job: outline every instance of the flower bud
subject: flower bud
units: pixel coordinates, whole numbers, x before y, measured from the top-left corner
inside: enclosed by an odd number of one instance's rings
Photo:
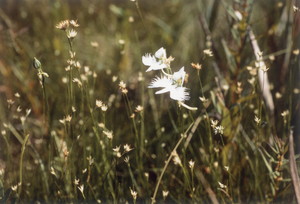
[[[40,69],[41,68],[41,64],[39,60],[34,57],[33,62],[33,67],[36,69]]]

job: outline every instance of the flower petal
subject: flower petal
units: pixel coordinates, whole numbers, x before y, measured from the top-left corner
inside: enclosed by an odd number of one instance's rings
[[[171,87],[168,87],[164,88],[160,90],[155,92],[155,94],[162,94],[168,92],[169,92],[173,89]]]
[[[160,59],[165,58],[166,58],[166,51],[162,46],[160,49],[156,51],[155,56],[155,57]]]
[[[164,64],[159,63],[161,62],[155,62],[157,63],[153,63],[146,71],[147,72],[154,70],[160,70],[166,68],[166,65]]]
[[[168,78],[164,77],[160,78],[161,77],[158,77],[154,78],[148,87],[149,88],[160,88],[160,87],[164,88],[172,86],[172,80],[171,80]]]
[[[154,56],[153,56],[149,54],[144,55],[146,56],[142,56],[142,61],[144,65],[149,66],[150,66],[157,63],[157,61]]]
[[[170,91],[170,98],[174,99],[172,100],[182,101],[189,100],[190,96],[189,98],[189,93],[187,92],[187,88],[183,87],[177,87],[171,90]]]
[[[184,68],[183,66],[180,70],[174,73],[172,78],[173,78],[174,81],[179,81],[180,79],[181,84],[180,84],[182,87],[186,73],[184,70]]]

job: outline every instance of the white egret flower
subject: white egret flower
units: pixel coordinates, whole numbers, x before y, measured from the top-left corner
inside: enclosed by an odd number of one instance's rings
[[[175,59],[172,57],[167,58],[166,51],[162,46],[160,49],[156,51],[154,55],[149,54],[145,54],[142,58],[143,64],[150,67],[145,71],[148,72],[154,70],[161,70],[163,76],[159,77],[155,77],[151,82],[147,88],[161,88],[160,90],[155,92],[155,94],[161,94],[169,92],[170,94],[170,98],[177,101],[179,106],[182,106],[188,109],[194,111],[198,109],[195,107],[190,107],[182,102],[190,99],[188,89],[182,86],[185,80],[186,73],[183,66],[179,71],[172,73],[171,75],[172,71],[169,63]],[[169,72],[164,71],[165,67]]]
[[[167,67],[166,64],[162,63],[159,59],[157,62],[157,59],[153,56],[149,54],[146,54],[146,55],[142,57],[142,61],[144,65],[149,66],[149,68],[145,71],[148,72],[154,70],[159,70],[163,69]]]
[[[160,49],[156,51],[155,56],[156,58],[161,59],[166,59],[167,58],[166,55],[166,51],[162,46]]]
[[[148,87],[149,88],[164,88],[154,93],[156,94],[160,94],[168,92],[170,92],[170,98],[174,100],[180,101],[184,101],[189,99],[189,93],[187,92],[187,88],[186,88],[182,86],[184,81],[185,74],[184,67],[182,67],[179,71],[174,73],[173,75],[161,77],[157,77],[152,81]]]
[[[154,56],[150,55],[151,54],[146,54],[146,55],[142,57],[142,61],[144,65],[149,66],[149,68],[145,71],[148,72],[154,70],[161,70],[165,68],[167,68],[166,57],[166,51],[163,47],[156,51],[156,52]]]
[[[185,78],[186,72],[184,71],[184,67],[182,67],[179,71],[174,73],[172,77],[172,78],[175,82],[181,86],[182,86]]]
[[[177,87],[170,90],[170,98],[174,99],[172,100],[182,101],[189,100],[190,96],[189,98],[189,93],[187,92],[187,88],[183,87]]]

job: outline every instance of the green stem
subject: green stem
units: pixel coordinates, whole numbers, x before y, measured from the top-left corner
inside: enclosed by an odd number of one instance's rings
[[[45,124],[48,126],[50,118],[50,114],[49,105],[48,101],[47,94],[45,86],[45,84],[43,81],[43,87],[42,85],[43,91],[43,96],[44,102],[43,106],[45,107],[43,107],[45,118]]]
[[[29,138],[29,134],[28,133],[25,137],[24,142],[23,140],[22,146],[20,160],[19,178],[20,187],[19,189],[19,193],[18,191],[19,195],[20,195],[22,187],[23,173],[22,174],[23,164],[23,159],[26,146],[26,144]]]
[[[199,82],[201,90],[202,97],[204,97],[204,95],[202,83],[200,76],[200,72],[198,69],[197,75],[198,73]]]
[[[207,112],[206,108],[205,106],[205,111],[206,119],[205,121],[209,135],[209,150],[211,154],[213,151],[213,145],[212,136],[211,129],[210,125],[209,116]],[[200,76],[200,72],[198,69],[198,75],[200,87],[202,96],[203,97],[205,98],[203,90],[202,82]],[[223,144],[224,146],[224,141]]]
[[[70,65],[69,76],[69,83],[70,91],[69,95],[70,93],[69,98],[69,106],[68,110],[70,114],[73,111],[71,110],[73,103],[73,86],[72,82],[73,74],[73,69],[72,65]],[[72,40],[69,38],[67,38],[68,40],[69,45],[70,49],[70,52],[73,54],[74,53],[73,50]]]

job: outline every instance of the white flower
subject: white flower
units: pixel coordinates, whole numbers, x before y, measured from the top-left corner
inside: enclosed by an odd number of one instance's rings
[[[162,63],[161,61],[157,61],[155,57],[149,54],[146,54],[146,55],[142,57],[142,61],[144,65],[149,66],[149,68],[145,71],[148,72],[154,70],[159,70],[163,69],[167,67],[166,64]]]
[[[160,49],[156,51],[154,55],[149,54],[143,55],[142,60],[143,64],[150,67],[146,71],[146,72],[154,70],[161,70],[162,76],[160,77],[155,77],[151,82],[147,88],[161,88],[161,90],[155,92],[155,94],[161,94],[165,93],[170,92],[170,98],[178,101],[178,105],[186,108],[190,110],[197,110],[197,107],[190,107],[182,102],[189,99],[189,93],[187,88],[182,86],[185,80],[186,74],[183,67],[178,71],[172,74],[172,69],[171,71],[170,63],[175,59],[172,57],[167,58],[166,51],[162,46]],[[167,67],[168,72],[163,71]]]
[[[186,72],[184,71],[184,67],[182,67],[179,71],[174,73],[172,77],[172,78],[175,82],[181,86],[182,86],[185,78]]]
[[[171,79],[166,77],[162,77],[162,78],[157,77],[152,81],[148,87],[149,88],[164,88],[159,91],[155,92],[155,94],[160,94],[168,92],[170,92],[170,98],[172,98],[174,100],[180,101],[184,101],[189,99],[189,93],[187,92],[187,88],[180,86],[177,85],[179,84],[173,83],[175,82]]]
[[[166,51],[163,47],[156,51],[156,52],[154,56],[150,55],[151,54],[146,54],[146,55],[142,57],[142,61],[144,65],[149,66],[149,68],[145,71],[148,72],[154,70],[160,70],[166,68],[167,68],[166,57]]]
[[[182,101],[189,100],[190,96],[189,98],[189,93],[187,92],[187,88],[183,87],[177,87],[175,88],[170,90],[170,98],[171,98],[178,101]]]
[[[156,58],[161,59],[166,59],[166,51],[162,46],[160,49],[156,51],[155,56]]]
[[[173,83],[171,79],[166,77],[161,77],[163,78],[158,77],[154,78],[148,87],[149,88],[165,88],[155,93],[158,94],[164,93],[170,91],[170,90],[173,85]]]

